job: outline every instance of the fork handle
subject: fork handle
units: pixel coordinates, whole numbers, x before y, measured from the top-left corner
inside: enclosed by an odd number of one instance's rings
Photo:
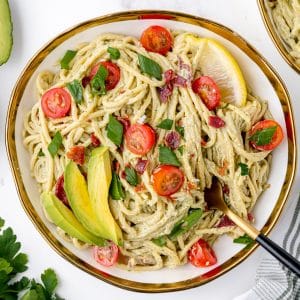
[[[264,235],[260,233],[256,238],[256,241],[271,254],[276,258],[285,266],[291,270],[293,272],[299,277],[300,277],[300,262],[281,247]]]

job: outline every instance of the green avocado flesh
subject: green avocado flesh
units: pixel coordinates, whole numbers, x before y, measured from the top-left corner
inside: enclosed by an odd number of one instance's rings
[[[82,241],[87,243],[96,245],[101,246],[105,245],[105,240],[101,238],[94,235],[85,229],[82,225],[76,218],[70,209],[65,206],[55,195],[50,192],[44,192],[41,196],[42,203],[45,210],[50,219],[54,222],[55,225],[59,227],[72,237],[74,237]]]
[[[88,190],[92,206],[96,214],[99,226],[102,232],[100,236],[111,240],[118,245],[122,245],[122,233],[120,228],[114,219],[111,213],[108,201],[109,195],[109,189],[112,177],[110,160],[109,153],[109,149],[103,146],[93,150],[88,164]]]
[[[12,31],[13,26],[12,25],[10,11],[8,0],[0,0],[0,65],[4,64],[8,59],[10,55],[12,47],[13,42]]]

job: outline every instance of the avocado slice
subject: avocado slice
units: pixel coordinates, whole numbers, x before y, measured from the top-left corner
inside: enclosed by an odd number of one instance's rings
[[[67,234],[80,240],[83,242],[100,246],[104,246],[106,242],[101,238],[94,235],[85,229],[82,225],[76,218],[70,209],[67,208],[53,193],[49,192],[44,192],[41,196],[42,203],[45,210],[48,215],[55,225],[59,227],[64,230]]]
[[[0,0],[0,65],[4,64],[8,59],[10,55],[12,47],[13,41],[12,30],[13,28],[8,0]]]
[[[92,151],[91,156],[88,163],[88,190],[92,206],[97,218],[99,225],[102,229],[102,233],[100,236],[111,240],[117,244],[122,246],[122,233],[120,228],[114,219],[110,211],[108,200],[109,196],[109,189],[112,177],[111,169],[111,165],[108,147],[101,146],[97,148]]]

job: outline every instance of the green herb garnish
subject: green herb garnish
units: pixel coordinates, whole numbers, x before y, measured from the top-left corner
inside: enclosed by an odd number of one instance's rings
[[[105,81],[108,75],[108,71],[107,70],[104,66],[100,64],[100,65],[97,72],[91,81],[91,85],[93,94],[98,95],[104,95],[106,94],[106,90]]]
[[[258,146],[262,146],[267,145],[271,142],[274,135],[276,131],[277,127],[278,126],[274,126],[266,128],[257,131],[248,139],[253,142]]]
[[[114,172],[112,174],[112,180],[110,185],[110,189],[109,191],[112,198],[112,199],[117,200],[123,200],[125,196],[125,193],[122,186],[119,176]]]
[[[157,238],[152,239],[152,242],[161,247],[162,247],[166,244],[167,240],[167,237],[166,236],[162,236]]]
[[[54,157],[57,153],[62,144],[62,137],[60,132],[58,131],[57,131],[54,136],[51,142],[48,146],[48,150],[52,157]]]
[[[177,149],[182,156],[183,154],[184,147],[182,144],[179,148],[178,146],[178,149]]]
[[[146,57],[146,56],[139,54],[138,55],[138,59],[140,67],[142,72],[154,77],[155,78],[159,80],[162,80],[162,69],[160,65],[151,59]]]
[[[76,79],[70,83],[67,83],[66,85],[67,87],[74,99],[77,104],[81,104],[81,103],[83,100],[83,92],[82,85],[79,80]]]
[[[175,130],[184,138],[184,127],[180,126],[175,126]]]
[[[178,159],[175,153],[169,148],[165,146],[160,145],[159,148],[159,162],[163,164],[167,164],[177,166],[181,166],[181,164]]]
[[[137,173],[135,169],[131,167],[126,167],[125,170],[126,179],[129,184],[135,186],[137,186],[138,182],[138,178]]]
[[[41,157],[45,156],[44,152],[43,152],[41,148],[38,153],[38,156]]]
[[[107,131],[107,136],[115,145],[120,146],[122,142],[123,138],[123,125],[112,115],[110,115],[109,118],[109,122],[106,129]]]
[[[120,52],[117,48],[109,47],[108,47],[107,51],[110,55],[110,58],[116,60],[120,58]]]
[[[158,125],[157,126],[157,127],[162,129],[169,130],[171,129],[173,124],[173,120],[170,119],[166,119],[164,120]]]
[[[249,174],[249,170],[248,165],[243,163],[239,163],[238,165],[241,169],[241,176],[245,176]]]
[[[248,246],[246,247],[251,247],[254,243],[255,241],[250,237],[246,234],[244,234],[244,235],[237,238],[233,240],[234,243],[245,244]]]
[[[64,56],[60,62],[61,68],[62,69],[67,69],[68,71],[69,67],[69,64],[75,56],[77,53],[77,51],[69,50],[67,50]]]
[[[183,218],[178,222],[175,225],[171,232],[168,236],[171,240],[175,240],[178,236],[186,232],[192,228],[200,219],[202,215],[202,210],[200,209],[191,209],[188,214],[188,215]]]

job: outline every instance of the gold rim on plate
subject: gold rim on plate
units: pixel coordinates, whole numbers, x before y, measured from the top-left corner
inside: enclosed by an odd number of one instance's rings
[[[289,54],[287,49],[288,47],[285,42],[277,31],[270,12],[270,8],[268,8],[267,4],[267,0],[257,0],[257,1],[259,8],[263,21],[268,33],[276,47],[279,52],[284,59],[296,72],[300,73],[300,67],[296,62],[294,57]]]
[[[141,292],[167,292],[187,289],[199,286],[208,282],[227,272],[239,264],[246,258],[259,246],[255,243],[251,248],[242,250],[221,265],[206,273],[196,277],[187,280],[171,283],[145,283],[128,280],[114,276],[99,270],[78,258],[66,248],[56,239],[45,225],[35,210],[26,192],[24,184],[19,170],[19,166],[17,156],[15,138],[15,127],[17,110],[26,86],[33,73],[50,52],[66,40],[76,34],[85,30],[99,25],[121,21],[145,19],[167,19],[186,23],[199,26],[209,30],[219,35],[233,43],[245,53],[257,64],[267,77],[277,94],[282,106],[285,115],[289,121],[288,130],[288,164],[285,179],[279,197],[273,210],[268,220],[262,229],[262,233],[268,234],[277,221],[286,201],[294,178],[296,166],[296,137],[292,109],[288,93],[281,79],[278,75],[261,55],[241,37],[227,27],[206,19],[190,15],[177,12],[140,10],[141,11],[129,11],[111,14],[96,18],[82,23],[62,33],[47,44],[39,51],[33,57],[24,68],[12,92],[6,119],[6,147],[10,164],[21,203],[25,211],[37,229],[45,239],[58,254],[79,268],[92,275],[106,282],[125,289]]]

